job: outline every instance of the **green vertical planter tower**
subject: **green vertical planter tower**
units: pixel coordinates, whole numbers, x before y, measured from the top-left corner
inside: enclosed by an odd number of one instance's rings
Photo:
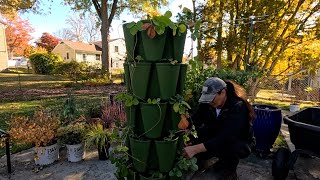
[[[178,94],[182,95],[184,87],[187,68],[187,65],[182,64],[183,54],[186,36],[186,27],[181,27],[182,23],[173,23],[169,18],[173,15],[169,12],[161,16],[156,16],[149,19],[130,24],[130,30],[125,23],[123,26],[127,52],[126,64],[124,64],[125,76],[125,83],[128,93],[140,100],[138,105],[125,109],[127,118],[127,124],[133,129],[128,144],[130,156],[129,157],[129,163],[132,163],[130,175],[126,176],[129,179],[147,180],[152,179],[166,180],[176,178],[169,176],[169,172],[173,169],[178,160],[177,151],[181,151],[182,137],[181,133],[175,132],[173,136],[170,136],[172,131],[178,131],[178,124],[180,121],[180,114],[175,112],[171,104],[170,99]]]
[[[151,63],[131,63],[129,64],[129,68],[130,76],[129,74],[133,94],[140,99],[146,99],[148,85],[151,67]]]
[[[180,68],[180,64],[162,63],[157,63],[156,65],[156,69],[158,77],[159,86],[160,90],[160,96],[161,100],[169,100],[170,98],[176,94],[176,89],[179,76]]]

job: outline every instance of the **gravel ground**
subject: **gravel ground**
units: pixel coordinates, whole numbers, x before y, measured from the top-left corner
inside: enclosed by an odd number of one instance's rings
[[[66,156],[65,150],[60,150],[60,159],[56,162],[41,169],[34,165],[33,156],[33,151],[30,149],[13,155],[12,156],[13,173],[9,175],[6,171],[6,160],[5,156],[0,159],[0,180],[5,179],[9,179],[18,180],[22,179],[35,180],[43,179],[56,180],[76,180],[85,179],[92,180],[90,179],[101,180],[114,180],[116,179],[113,173],[115,172],[115,168],[109,160],[103,161],[98,160],[98,156],[96,151],[87,151],[85,160],[77,163],[71,163],[67,161]],[[270,157],[264,158],[260,158],[254,155],[250,155],[247,159],[241,160],[241,161],[238,167],[237,173],[240,180],[272,180],[271,169],[271,165],[272,161]],[[211,174],[208,179],[213,179]]]

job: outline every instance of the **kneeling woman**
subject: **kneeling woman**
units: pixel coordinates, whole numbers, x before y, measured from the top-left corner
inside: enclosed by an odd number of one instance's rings
[[[205,81],[202,90],[202,94],[199,100],[199,106],[196,112],[192,116],[192,121],[196,128],[198,134],[198,138],[193,140],[184,148],[183,153],[185,157],[190,158],[194,156],[197,157],[200,167],[202,162],[217,156],[219,160],[214,166],[219,169],[226,170],[235,174],[236,176],[236,169],[240,159],[248,156],[255,144],[255,139],[253,135],[252,124],[255,115],[252,107],[246,99],[246,95],[244,90],[242,87],[231,81],[224,81],[216,77],[211,77]]]

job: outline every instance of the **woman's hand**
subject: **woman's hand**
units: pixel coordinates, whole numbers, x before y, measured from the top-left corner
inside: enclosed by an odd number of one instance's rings
[[[197,155],[196,151],[195,146],[188,146],[184,148],[183,151],[183,156],[187,158],[188,159],[192,158],[196,153]]]
[[[188,159],[192,158],[195,155],[202,152],[206,152],[207,151],[203,144],[202,143],[200,144],[195,145],[191,146],[188,146],[183,149],[183,153],[182,155]]]

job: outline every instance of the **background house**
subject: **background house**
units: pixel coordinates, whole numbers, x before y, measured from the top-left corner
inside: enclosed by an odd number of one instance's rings
[[[8,59],[7,46],[6,41],[5,30],[6,26],[4,22],[0,21],[0,71],[4,70],[4,69],[8,68]]]
[[[101,63],[101,52],[102,54],[101,48],[100,48],[94,44],[85,43],[81,42],[65,41],[61,41],[52,51],[52,53],[59,54],[63,60],[68,62],[69,61],[74,60],[78,62],[85,62],[91,65],[100,65]]]
[[[101,41],[94,42],[90,43],[79,42],[67,41],[62,41],[53,49],[52,53],[59,54],[63,60],[68,61],[74,60],[78,62],[85,62],[91,65],[94,65],[101,66],[102,61],[101,60],[102,48]],[[123,68],[123,65],[126,54],[124,39],[120,38],[116,39],[114,39],[110,40],[109,47],[110,45],[111,68],[114,69]]]
[[[111,64],[111,68],[114,69],[123,69],[123,64],[125,60],[126,55],[126,51],[125,42],[123,38],[118,38],[114,39],[111,39],[109,42],[110,52]],[[102,42],[100,41],[96,41],[98,42],[93,42],[93,43],[102,49]]]

